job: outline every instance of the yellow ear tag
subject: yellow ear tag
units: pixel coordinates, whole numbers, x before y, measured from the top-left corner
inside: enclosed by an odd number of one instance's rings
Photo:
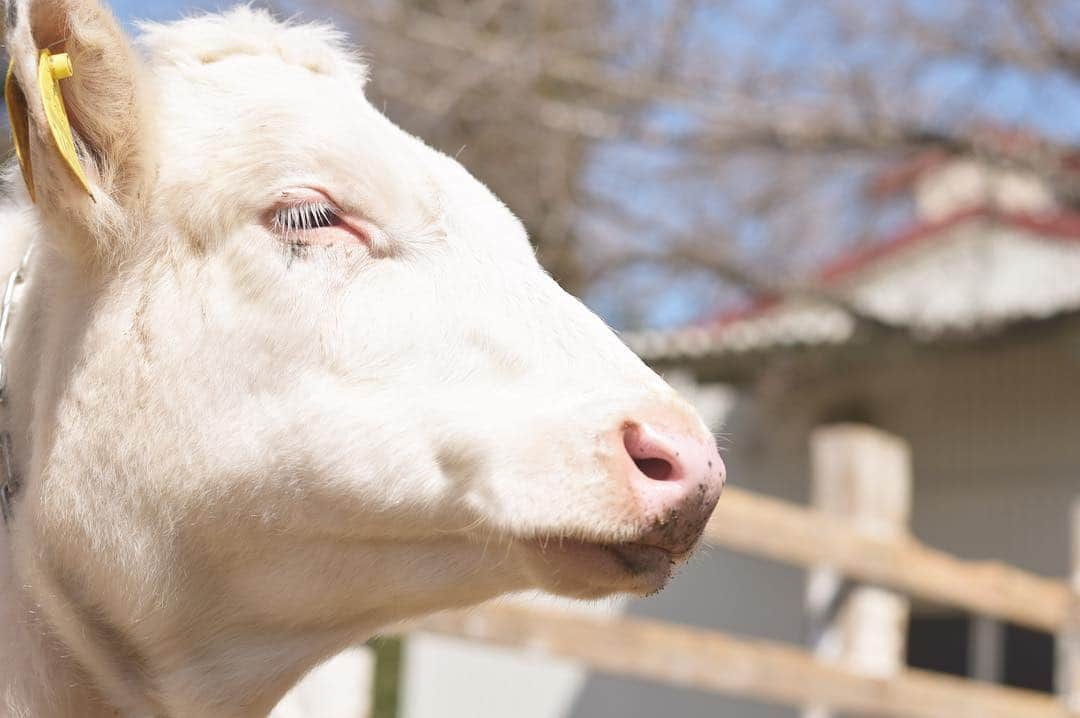
[[[5,83],[4,95],[16,153],[31,200],[36,201],[29,144],[29,122],[26,98],[15,77],[14,71],[15,63],[13,60],[9,65]]]
[[[65,53],[53,56],[48,50],[42,50],[39,57],[38,79],[46,116],[51,132],[61,157],[87,192],[92,195],[90,185],[79,160],[60,85],[61,80],[71,77],[74,73],[69,55]]]

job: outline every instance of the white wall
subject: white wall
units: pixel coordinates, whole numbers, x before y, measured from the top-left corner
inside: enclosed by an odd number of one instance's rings
[[[512,651],[461,640],[429,635],[412,635],[405,644],[402,718],[551,718],[568,714],[587,676],[586,670],[570,663],[552,660],[539,653]],[[574,602],[549,596],[537,595],[512,599],[517,602],[597,614],[615,614],[624,611],[625,599],[591,603]]]

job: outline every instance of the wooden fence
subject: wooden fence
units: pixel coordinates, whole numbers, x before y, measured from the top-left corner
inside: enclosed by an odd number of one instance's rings
[[[497,605],[425,619],[419,630],[541,652],[580,663],[598,671],[660,681],[804,709],[804,716],[829,716],[834,711],[901,718],[1080,718],[1080,502],[1073,511],[1073,583],[1045,578],[1003,564],[966,561],[919,543],[906,529],[910,504],[910,463],[904,442],[867,427],[845,425],[818,430],[812,442],[814,505],[806,507],[728,487],[707,530],[707,540],[722,547],[808,569],[807,609],[830,617],[812,651],[775,642],[738,638],[719,632],[627,617],[593,617],[570,612]],[[974,613],[1053,633],[1058,645],[1057,696],[906,668],[902,663],[908,596],[962,608]],[[828,590],[830,576],[855,580],[855,591]],[[821,607],[821,599],[845,604]]]

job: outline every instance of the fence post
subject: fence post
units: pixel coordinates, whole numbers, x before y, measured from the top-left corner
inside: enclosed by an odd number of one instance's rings
[[[1080,714],[1080,497],[1073,504],[1070,520],[1071,542],[1071,585],[1074,597],[1069,616],[1058,637],[1058,665],[1057,688],[1068,711]]]
[[[891,537],[907,534],[911,509],[911,471],[909,446],[901,439],[869,426],[850,424],[840,424],[816,428],[811,437],[811,503],[817,510],[851,521],[857,530],[876,536]],[[805,602],[812,648],[819,660],[836,664],[861,675],[884,677],[898,673],[904,667],[909,603],[907,598],[880,588],[854,584],[830,566],[817,566],[808,573]],[[827,718],[833,714],[829,706],[806,706],[803,713],[804,718]]]

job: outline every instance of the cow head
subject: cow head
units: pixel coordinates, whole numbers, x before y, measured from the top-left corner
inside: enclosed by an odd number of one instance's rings
[[[13,358],[12,402],[31,430],[14,438],[28,480],[13,526],[20,569],[57,631],[116,694],[157,701],[172,714],[202,714],[240,689],[272,699],[314,661],[381,624],[534,586],[578,598],[656,591],[695,546],[720,492],[724,471],[711,434],[686,403],[633,355],[604,324],[544,273],[513,214],[461,166],[393,125],[364,98],[365,68],[326,27],[284,25],[248,8],[144,29],[138,52],[96,0],[25,0],[9,3],[8,41],[27,116],[27,144],[42,235],[30,294],[36,329],[21,341],[31,349]],[[76,74],[61,83],[86,183],[62,162],[47,128],[37,78],[42,48],[70,54]]]

